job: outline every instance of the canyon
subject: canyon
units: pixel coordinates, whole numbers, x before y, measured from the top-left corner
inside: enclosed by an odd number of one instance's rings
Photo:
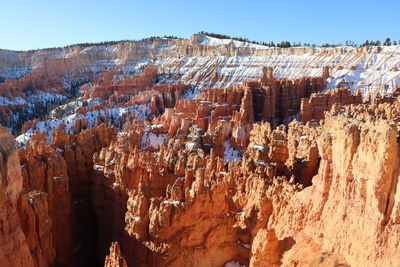
[[[331,48],[311,47],[278,48],[196,34],[188,39],[161,38],[143,41],[26,51],[0,50],[0,172],[0,233],[3,241],[0,245],[0,266],[228,266],[398,266],[400,251],[400,148],[399,144],[400,118],[400,46],[370,46],[359,48],[344,46]]]

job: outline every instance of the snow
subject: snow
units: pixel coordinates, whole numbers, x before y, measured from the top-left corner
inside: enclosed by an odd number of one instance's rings
[[[234,149],[231,145],[229,141],[225,141],[224,145],[225,149],[224,156],[224,161],[227,162],[236,162],[241,160],[241,153],[237,150]]]
[[[63,123],[66,125],[65,129],[66,133],[71,134],[72,132],[72,128],[76,121],[80,119],[85,119],[87,123],[88,128],[96,126],[98,117],[103,116],[107,118],[109,122],[117,126],[122,126],[120,122],[120,117],[125,114],[129,115],[134,114],[137,119],[141,120],[145,120],[150,113],[150,109],[149,104],[144,105],[134,105],[132,106],[98,110],[91,111],[85,114],[73,114],[60,119],[56,119],[45,121],[41,121],[36,124],[36,128],[42,132],[46,132],[48,141],[50,141],[52,133],[57,128]],[[26,133],[19,136],[16,139],[19,145],[26,145],[29,141],[34,132],[33,128],[26,130]]]
[[[258,145],[253,145],[253,149],[260,150],[262,153],[265,149],[264,146]]]
[[[129,133],[125,132],[118,132],[117,136],[122,137],[120,136],[125,136]]]
[[[228,262],[223,266],[228,267],[245,267],[245,265],[240,265],[239,261],[234,260],[229,262]]]
[[[77,99],[66,104],[57,106],[57,107],[50,111],[49,116],[50,119],[56,119],[57,117],[61,117],[69,115],[71,115],[77,112],[79,108],[81,108],[83,105],[83,98],[81,97]]]
[[[0,96],[0,106],[8,106],[13,105],[11,106],[20,105],[26,105],[27,103],[24,99],[20,97],[16,97],[12,98],[4,97]]]
[[[229,212],[223,216],[225,217],[229,217],[233,215],[238,215],[242,217],[246,216],[245,215],[245,212],[241,211],[243,212]]]
[[[188,142],[185,144],[185,148],[190,151],[194,150],[196,148],[197,144],[197,143],[192,142]]]
[[[161,124],[154,124],[153,126],[152,124],[150,128],[153,129],[159,129],[165,127]]]
[[[89,98],[88,100],[87,98],[88,107],[92,107],[100,104],[101,98]]]
[[[162,202],[162,203],[170,205],[178,205],[182,203],[179,201],[168,201],[166,200]]]
[[[265,167],[266,165],[267,167],[267,163],[266,162],[261,160],[258,160],[255,162]]]
[[[243,243],[242,245],[241,243],[242,246],[248,249],[250,249],[250,244]]]
[[[3,68],[0,73],[0,76],[4,77],[6,80],[9,79],[18,79],[28,74],[32,71],[32,68],[28,67],[6,66],[8,67]]]
[[[98,165],[94,165],[93,169],[97,171],[103,172],[102,171],[104,170],[104,166]]]
[[[64,176],[62,175],[58,176],[54,176],[53,178],[54,180],[58,180],[62,178]]]
[[[241,41],[229,39],[221,39],[213,37],[207,36],[206,35],[201,38],[199,45],[206,46],[217,46],[221,47],[228,46],[233,46],[239,48],[260,49],[265,49],[268,47],[267,46],[256,44]]]
[[[157,134],[145,132],[143,136],[142,135],[141,144],[142,148],[147,146],[148,142],[149,144],[149,145],[153,147],[157,147],[164,142],[164,140],[168,138],[168,134]]]
[[[24,146],[28,144],[33,134],[33,131],[28,131],[30,132],[27,132],[23,134],[22,134],[15,138],[16,141],[19,146]]]
[[[43,92],[45,91],[40,91],[36,94],[33,94],[28,96],[29,102],[31,103],[40,104],[43,106],[53,103],[60,102],[66,99],[67,99],[67,97],[63,95],[53,93]]]
[[[196,99],[197,95],[201,93],[202,89],[200,88],[190,88],[185,91],[184,92],[180,97],[180,99],[187,99],[191,100]]]
[[[327,48],[316,48],[313,53],[301,51],[293,55],[275,52],[276,48],[263,48],[268,52],[266,56],[251,55],[229,56],[179,57],[166,57],[157,59],[154,65],[158,65],[160,70],[169,73],[174,73],[181,77],[177,81],[192,85],[198,91],[189,90],[181,97],[185,98],[194,98],[202,90],[206,88],[226,88],[230,86],[256,80],[263,75],[262,67],[274,67],[274,78],[285,78],[290,79],[322,75],[324,66],[330,67],[330,73],[331,77],[328,82],[328,89],[334,88],[343,79],[349,83],[352,92],[359,88],[363,95],[384,85],[382,92],[390,92],[400,85],[400,46],[383,47],[382,52],[358,53],[356,48],[349,47]],[[225,45],[231,41],[208,37],[200,43],[206,45]],[[211,83],[214,76],[209,74],[216,72],[219,76],[215,84]],[[302,48],[292,48],[298,50]]]
[[[28,118],[37,117],[36,111],[41,109],[45,109],[53,104],[57,104],[65,100],[67,97],[59,94],[43,92],[44,91],[38,91],[37,94],[32,94],[28,95],[26,99],[19,97],[10,98],[6,97],[0,97],[0,106],[6,106],[25,105],[25,108],[14,113],[11,109],[7,110],[12,120],[9,126],[10,126],[13,131],[16,129],[12,127],[15,126],[22,117]],[[22,137],[23,140],[29,138],[29,134]]]

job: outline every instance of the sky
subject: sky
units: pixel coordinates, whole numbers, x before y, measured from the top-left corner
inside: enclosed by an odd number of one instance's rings
[[[348,40],[361,43],[367,39],[384,41],[388,37],[398,41],[400,37],[400,21],[398,13],[400,9],[400,0],[284,0],[242,0],[204,0],[198,1],[184,0],[108,0],[0,0],[0,49],[22,50],[62,46],[76,43],[131,39],[140,39],[145,37],[171,35],[187,38],[200,31],[205,31],[247,38],[251,40],[269,42],[279,42],[285,40],[293,42],[322,44],[326,43],[343,44]]]

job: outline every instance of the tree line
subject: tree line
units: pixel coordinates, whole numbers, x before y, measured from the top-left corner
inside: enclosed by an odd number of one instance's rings
[[[283,41],[276,43],[272,42],[263,42],[251,40],[247,38],[231,36],[223,34],[214,33],[203,31],[201,31],[197,34],[201,34],[220,39],[230,39],[238,41],[261,45],[271,47],[286,48],[303,46],[304,47],[336,47],[345,45],[354,47],[377,46],[382,46],[400,45],[400,41],[392,40],[388,37],[382,42],[379,40],[374,41],[367,40],[361,44],[357,44],[350,40],[345,42],[345,44],[341,43],[335,44],[326,43],[321,45],[310,43],[303,43],[297,42]],[[153,36],[145,38],[139,39],[129,39],[116,41],[90,42],[80,43],[68,45],[61,47],[54,47],[41,49],[37,49],[27,50],[29,52],[33,52],[39,50],[49,50],[66,49],[78,47],[84,48],[94,46],[105,46],[121,44],[132,42],[146,42],[163,39],[183,39],[183,38],[171,35],[166,35],[162,36]]]
[[[262,45],[270,47],[278,47],[282,48],[297,47],[303,46],[308,47],[318,47],[319,45],[314,44],[310,43],[305,43],[301,44],[300,42],[296,42],[284,41],[276,43],[272,42],[262,42],[250,40],[247,38],[238,37],[226,35],[224,34],[212,33],[204,31],[201,31],[197,34],[201,34],[220,39],[230,39],[245,42]],[[393,41],[388,37],[382,42],[379,40],[373,41],[367,40],[361,44],[357,44],[350,40],[345,42],[345,44],[341,43],[335,44],[331,44],[327,43],[320,45],[322,47],[336,47],[345,45],[355,47],[376,46],[380,46],[382,45],[387,46],[396,45],[400,44],[400,40],[398,41]]]
[[[66,49],[78,47],[84,48],[88,47],[97,46],[107,46],[121,44],[133,42],[145,42],[164,39],[183,39],[181,38],[176,36],[170,35],[165,35],[163,36],[153,36],[140,39],[129,39],[114,41],[91,42],[79,43],[64,46],[60,47],[52,47],[48,48],[36,49],[27,50],[27,52],[32,52],[40,50],[45,50],[43,51],[51,50]]]

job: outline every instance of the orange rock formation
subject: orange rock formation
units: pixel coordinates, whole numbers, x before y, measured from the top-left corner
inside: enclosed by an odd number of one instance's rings
[[[338,88],[329,91],[325,94],[312,94],[310,98],[303,98],[301,102],[300,120],[305,123],[309,121],[313,121],[318,122],[322,119],[324,119],[325,112],[329,111],[333,105],[341,105],[362,104],[362,99],[361,94],[357,91],[353,96],[348,88]]]
[[[397,266],[400,253],[400,205],[399,158],[400,100],[396,92],[387,96],[366,97],[363,102],[360,94],[351,95],[349,88],[338,88],[325,93],[330,70],[323,67],[322,76],[293,79],[274,79],[273,68],[262,68],[263,75],[257,81],[221,88],[205,88],[193,100],[186,96],[197,88],[182,82],[156,83],[165,74],[153,66],[145,69],[143,74],[123,78],[121,69],[104,71],[98,77],[91,71],[92,82],[84,86],[83,106],[76,110],[77,117],[91,112],[136,105],[147,105],[151,113],[145,120],[126,114],[118,117],[119,123],[113,123],[109,117],[100,115],[91,122],[80,116],[71,126],[70,134],[66,133],[66,122],[55,129],[49,142],[45,132],[36,131],[27,146],[18,150],[13,137],[0,126],[0,266],[105,266],[109,267],[146,266],[233,266]],[[59,60],[39,61],[40,67],[18,80],[7,80],[0,88],[0,94],[4,96],[5,88],[19,87],[12,95],[24,97],[28,89],[61,92],[61,75],[67,71],[93,63],[91,56],[65,58],[63,65]],[[203,37],[195,35],[189,40],[174,40],[175,44],[181,42],[174,51],[156,51],[161,56],[168,56],[168,52],[187,55],[241,54],[249,52],[247,48],[234,49],[198,45]],[[194,79],[224,80],[215,68]],[[148,56],[144,41],[129,48],[141,57]],[[25,123],[23,130],[35,129],[39,119]],[[152,45],[163,47],[171,41],[157,40]],[[94,58],[103,58],[108,54],[100,49]],[[87,98],[101,98],[92,106]],[[128,43],[118,47],[125,50]],[[71,49],[72,54],[83,51]],[[135,56],[123,60],[137,60]]]

